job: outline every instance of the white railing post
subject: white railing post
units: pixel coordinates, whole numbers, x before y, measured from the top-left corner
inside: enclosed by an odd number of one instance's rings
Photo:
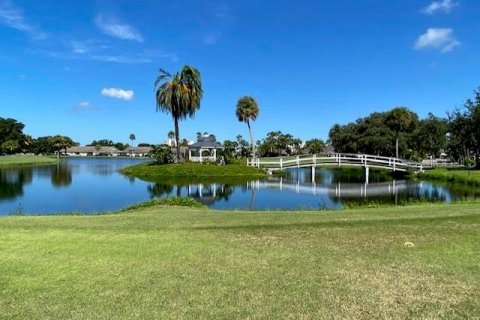
[[[313,163],[315,167],[316,165],[316,154],[314,154],[313,157]]]
[[[261,159],[257,158],[257,168],[260,168],[260,160]]]
[[[298,168],[300,163],[299,156],[298,154],[296,158],[297,164],[297,168]]]

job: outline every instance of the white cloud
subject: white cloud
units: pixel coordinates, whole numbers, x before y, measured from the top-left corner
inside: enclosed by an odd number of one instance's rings
[[[143,37],[141,33],[131,26],[127,24],[119,22],[116,19],[106,18],[102,15],[98,15],[95,20],[95,23],[100,30],[105,34],[113,37],[125,40],[130,40],[139,42],[143,42]]]
[[[429,5],[422,10],[423,13],[427,14],[432,15],[439,12],[449,13],[453,8],[459,5],[457,2],[453,2],[452,0],[443,0],[439,1],[434,1]]]
[[[132,90],[126,90],[118,88],[105,88],[101,90],[101,95],[113,98],[120,99],[128,101],[132,100],[134,96],[134,91]]]
[[[27,22],[24,16],[23,11],[19,8],[14,7],[11,2],[7,0],[3,1],[0,0],[0,23],[17,30],[24,32],[28,34],[35,39],[40,40],[47,38],[46,34],[40,31],[36,28]]]
[[[452,50],[461,44],[455,37],[452,29],[448,28],[429,28],[424,34],[420,35],[415,44],[414,48],[418,50],[430,48],[437,49],[443,52],[448,52]]]

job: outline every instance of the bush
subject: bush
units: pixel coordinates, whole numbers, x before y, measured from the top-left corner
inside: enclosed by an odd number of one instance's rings
[[[149,154],[152,159],[154,159],[156,164],[166,164],[173,163],[174,156],[170,147],[171,146],[165,145],[158,145],[153,147]]]

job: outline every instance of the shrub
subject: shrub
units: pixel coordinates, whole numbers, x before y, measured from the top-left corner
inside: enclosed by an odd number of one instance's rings
[[[149,154],[152,159],[154,159],[156,164],[165,164],[172,163],[174,158],[173,152],[172,152],[171,148],[167,145],[157,145],[153,147]]]

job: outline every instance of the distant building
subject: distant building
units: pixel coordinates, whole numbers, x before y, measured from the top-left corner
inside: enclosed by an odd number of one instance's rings
[[[140,157],[148,157],[150,152],[152,149],[152,147],[127,147],[125,150],[119,151],[119,155],[121,156]]]
[[[67,148],[66,153],[67,156],[118,156],[120,151],[116,148],[111,146],[101,146],[103,147],[95,146],[74,146],[76,147]],[[65,155],[65,150],[61,150],[60,152]]]

